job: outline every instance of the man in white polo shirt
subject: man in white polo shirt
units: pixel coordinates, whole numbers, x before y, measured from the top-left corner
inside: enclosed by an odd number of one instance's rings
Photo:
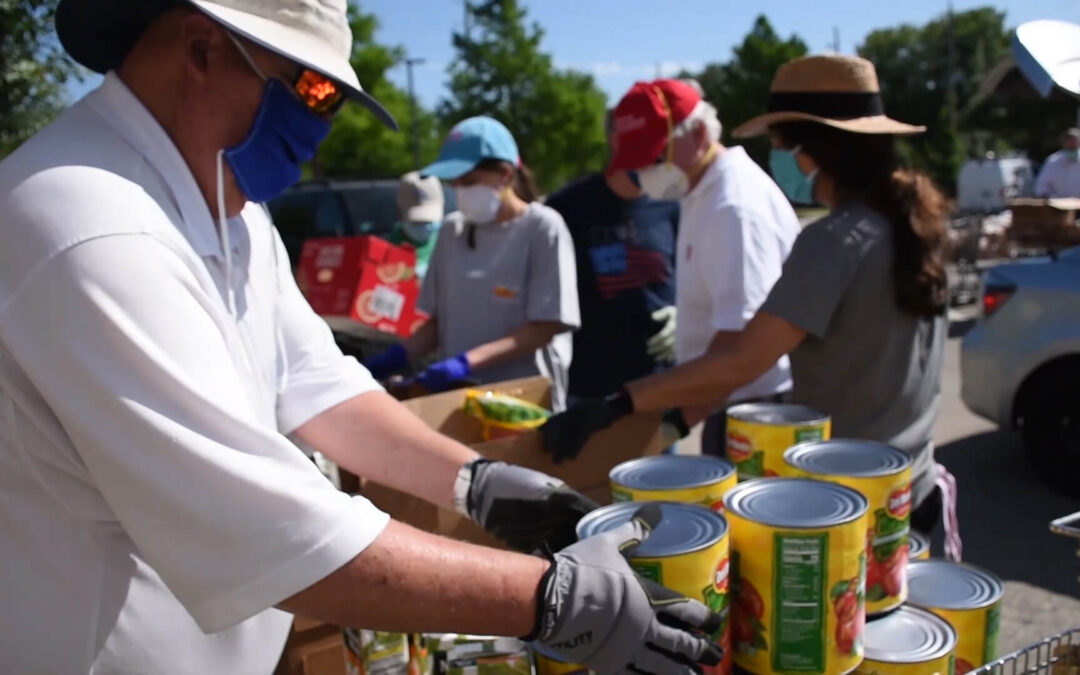
[[[394,120],[362,90],[348,60],[352,43],[344,0],[60,0],[56,21],[61,42],[77,61],[106,75],[103,85],[0,163],[0,538],[5,544],[0,580],[0,673],[271,673],[294,613],[341,625],[419,632],[438,630],[525,636],[568,660],[606,671],[686,672],[696,662],[715,664],[720,656],[699,635],[670,625],[715,631],[719,619],[699,603],[667,595],[635,577],[622,555],[648,536],[660,513],[647,509],[622,528],[544,559],[446,540],[392,521],[365,499],[336,492],[288,437],[296,438],[352,471],[467,515],[518,549],[572,542],[573,524],[592,504],[550,476],[484,459],[426,427],[381,390],[362,366],[343,356],[297,289],[280,239],[261,204],[297,179],[346,98],[358,101],[391,126]]]
[[[635,84],[614,111],[615,151],[608,170],[636,170],[643,192],[657,198],[677,194],[682,196],[676,259],[676,294],[679,320],[676,345],[677,360],[680,364],[732,343],[768,295],[800,230],[797,216],[778,186],[740,147],[726,148],[719,142],[721,129],[716,111],[692,84],[677,80],[663,79]],[[549,422],[543,429],[546,446],[558,460],[576,456],[587,437],[629,409],[628,398],[623,390],[603,399],[587,400]],[[790,367],[785,356],[756,381],[732,394],[727,403],[777,400],[791,388]],[[721,411],[708,420],[702,442],[703,454],[723,454],[725,417]],[[688,431],[680,412],[667,414],[668,428],[683,436]]]

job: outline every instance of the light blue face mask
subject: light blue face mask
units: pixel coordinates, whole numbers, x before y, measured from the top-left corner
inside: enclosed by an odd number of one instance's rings
[[[797,164],[796,155],[801,148],[797,147],[791,150],[778,149],[774,148],[771,152],[769,162],[772,175],[774,180],[792,203],[809,205],[814,203],[813,193],[814,189],[814,182],[817,171],[805,175]]]

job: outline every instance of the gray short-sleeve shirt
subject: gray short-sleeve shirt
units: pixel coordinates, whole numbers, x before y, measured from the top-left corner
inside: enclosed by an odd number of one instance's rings
[[[808,332],[806,339],[790,354],[794,384],[793,399],[832,415],[834,437],[871,439],[889,443],[913,455],[914,499],[918,504],[934,486],[932,432],[939,408],[942,362],[947,325],[945,317],[919,318],[901,310],[897,304],[893,272],[894,250],[890,222],[861,204],[847,204],[808,227],[798,237],[781,276],[761,310],[784,319]]]
[[[451,213],[445,220],[425,278],[419,302],[420,308],[438,320],[440,354],[448,357],[511,334],[526,322],[559,322],[568,328],[530,358],[504,364],[477,372],[476,376],[486,383],[544,374],[551,379],[553,404],[558,411],[564,408],[572,349],[571,331],[580,326],[575,255],[570,234],[561,216],[551,208],[533,202],[523,214],[506,223],[477,226],[467,225],[459,212]]]

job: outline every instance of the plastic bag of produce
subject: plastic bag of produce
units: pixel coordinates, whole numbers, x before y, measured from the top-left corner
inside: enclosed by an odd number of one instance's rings
[[[464,410],[466,414],[479,419],[483,426],[483,440],[490,440],[512,436],[541,427],[552,414],[547,409],[516,397],[485,391],[470,389],[465,392]]]

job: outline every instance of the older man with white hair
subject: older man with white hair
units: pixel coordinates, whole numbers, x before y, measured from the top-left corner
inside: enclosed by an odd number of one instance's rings
[[[768,295],[801,227],[785,194],[741,147],[727,148],[720,142],[721,128],[716,109],[703,99],[699,89],[686,81],[665,79],[635,84],[614,110],[614,154],[608,170],[636,171],[643,192],[654,198],[681,198],[681,213],[676,255],[678,325],[676,351],[680,363],[731,344]],[[633,409],[625,390],[602,399],[590,399],[553,418],[544,428],[545,447],[559,459],[575,457],[590,434]],[[789,362],[785,356],[756,381],[732,394],[727,403],[779,400],[791,387]],[[725,417],[721,411],[708,421],[701,449],[705,454],[723,454]],[[668,429],[686,435],[687,424],[678,411],[667,415]]]

